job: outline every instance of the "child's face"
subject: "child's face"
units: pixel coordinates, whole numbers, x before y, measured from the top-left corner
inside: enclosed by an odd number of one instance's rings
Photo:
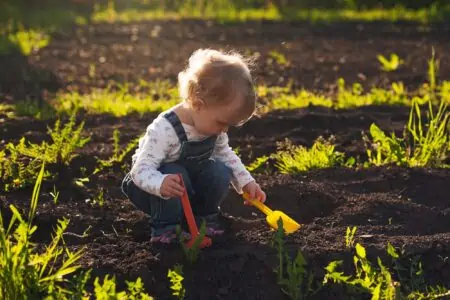
[[[203,104],[194,114],[194,120],[196,129],[201,133],[205,135],[216,135],[228,131],[229,127],[242,125],[243,122],[250,118],[253,112],[250,114],[241,113],[242,107],[242,100],[236,99],[229,104],[218,106],[210,106]]]

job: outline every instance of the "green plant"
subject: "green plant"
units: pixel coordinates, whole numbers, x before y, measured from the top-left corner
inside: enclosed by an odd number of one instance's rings
[[[356,226],[351,227],[353,228],[347,227],[345,238],[346,247],[349,248],[353,248],[354,246],[355,239],[355,235],[357,228]]]
[[[190,264],[194,264],[197,260],[200,252],[200,245],[206,233],[206,223],[207,222],[203,221],[199,229],[199,234],[196,238],[190,249],[185,243],[186,241],[181,231],[181,227],[178,225],[176,228],[176,232],[179,242],[180,245],[187,260]]]
[[[53,128],[48,128],[48,132],[52,141],[51,143],[44,141],[40,144],[31,143],[26,141],[25,137],[21,138],[18,144],[8,143],[6,146],[6,151],[0,151],[0,177],[4,183],[0,188],[7,191],[13,189],[21,188],[30,185],[39,171],[41,163],[61,165],[68,165],[73,158],[76,157],[75,151],[83,146],[88,142],[90,138],[83,138],[82,133],[84,122],[75,128],[75,114],[73,114],[68,122],[62,126],[58,119]],[[51,177],[51,173],[46,170],[44,178]]]
[[[25,299],[37,297],[40,295],[47,295],[59,299],[67,296],[71,293],[64,288],[63,283],[67,281],[66,276],[76,271],[79,267],[76,263],[81,257],[82,249],[76,252],[72,252],[65,247],[59,248],[60,243],[64,246],[63,238],[63,234],[69,223],[67,219],[59,220],[55,234],[49,246],[47,246],[43,252],[38,252],[34,244],[29,240],[38,227],[32,224],[36,211],[40,189],[44,174],[44,164],[42,164],[33,192],[27,221],[26,222],[15,206],[10,205],[12,216],[9,224],[6,228],[3,223],[2,215],[0,215],[0,299]],[[57,260],[61,260],[59,264],[56,264]]]
[[[51,197],[52,196],[54,204],[58,204],[57,203],[59,196],[59,191],[56,190],[56,186],[53,186],[53,190],[54,191],[50,192]]]
[[[390,54],[390,59],[388,59],[382,55],[377,55],[377,58],[381,65],[381,69],[388,72],[394,71],[398,69],[398,67],[404,63],[404,60],[400,59],[400,58],[397,54],[393,53]]]
[[[76,157],[75,150],[84,146],[91,138],[83,138],[82,133],[84,125],[83,121],[75,128],[75,114],[72,114],[68,122],[61,126],[61,120],[56,121],[53,128],[48,128],[48,132],[53,143],[48,143],[44,141],[40,144],[26,143],[25,137],[21,139],[18,145],[9,144],[8,149],[12,152],[16,152],[20,155],[46,162],[47,163],[61,164],[68,165],[72,159]]]
[[[387,248],[387,252],[394,262],[393,267],[396,270],[399,281],[394,280],[390,271],[384,265],[378,256],[377,261],[378,267],[372,265],[367,257],[366,250],[361,244],[357,243],[355,247],[355,254],[353,259],[355,271],[355,275],[346,275],[342,272],[338,271],[338,267],[342,265],[342,261],[331,261],[325,269],[326,271],[323,283],[327,284],[330,282],[343,284],[351,290],[359,294],[369,294],[373,300],[421,299],[442,299],[450,295],[450,291],[443,286],[427,287],[423,278],[423,270],[420,261],[416,258],[410,266],[408,280],[403,274],[405,269],[401,268],[398,260],[400,256],[389,242]]]
[[[340,265],[342,265],[342,261],[333,261],[329,263],[325,269],[326,273],[323,283],[325,284],[332,282],[346,285],[356,292],[359,293],[367,293],[371,295],[373,300],[395,300],[400,294],[399,287],[399,283],[393,280],[390,272],[382,263],[380,258],[377,259],[379,269],[374,267],[367,258],[365,249],[361,244],[357,243],[355,247],[356,254],[353,260],[356,273],[354,276],[349,275],[347,276],[337,270]]]
[[[128,84],[122,84],[111,85],[104,89],[92,89],[90,93],[82,94],[75,92],[58,94],[54,104],[58,112],[70,112],[81,108],[92,114],[98,114],[107,113],[119,117],[135,112],[141,115],[148,112],[160,112],[167,109],[180,102],[177,87],[166,81],[158,80],[153,82],[147,82],[141,81],[138,89],[132,91]]]
[[[106,275],[103,280],[102,284],[100,283],[100,279],[97,277],[94,282],[94,291],[95,299],[100,300],[152,300],[153,298],[144,292],[144,287],[141,278],[139,278],[134,282],[126,281],[127,287],[126,291],[117,292],[116,289],[115,277],[109,278],[109,275]]]
[[[269,62],[270,64],[273,60],[274,61],[279,65],[285,67],[289,66],[290,64],[285,55],[275,50],[273,50],[269,52]]]
[[[327,140],[320,136],[314,143],[312,147],[308,149],[302,146],[294,146],[291,142],[287,140],[283,143],[278,143],[278,151],[274,154],[272,156],[275,161],[275,166],[279,169],[281,173],[296,173],[318,168],[325,168],[348,164],[353,164],[354,160],[350,158],[347,162],[344,162],[344,153],[335,151],[335,147],[332,143],[333,137],[331,137]]]
[[[11,42],[13,44],[17,46],[23,55],[28,56],[33,52],[45,47],[49,44],[50,40],[50,36],[46,32],[38,30],[30,29],[26,30],[21,28],[21,30],[8,34],[8,38]]]
[[[98,276],[94,281],[95,290],[93,296],[85,290],[85,286],[90,277],[91,269],[74,274],[81,267],[77,263],[82,256],[84,248],[72,253],[66,246],[63,237],[70,221],[64,218],[59,220],[53,237],[49,245],[41,248],[31,242],[34,232],[39,228],[32,224],[36,213],[41,185],[44,177],[45,164],[43,162],[34,186],[27,220],[22,216],[14,205],[9,205],[12,215],[8,225],[3,223],[3,214],[0,214],[0,299],[60,299],[64,300],[75,299],[105,299],[109,300],[113,299],[122,300],[152,299],[149,295],[143,292],[143,284],[140,278],[133,282],[127,282],[127,291],[116,292],[115,280],[105,277],[103,284],[99,283]],[[67,276],[74,275],[69,281]]]
[[[122,164],[125,157],[129,153],[136,147],[139,142],[140,136],[134,139],[122,150],[119,143],[120,142],[119,131],[118,129],[115,129],[113,133],[113,154],[109,159],[105,160],[98,160],[99,165],[94,172],[95,174],[101,171],[105,168],[111,167],[115,165]]]
[[[48,103],[44,101],[36,100],[25,100],[23,101],[19,101],[15,102],[13,107],[15,115],[20,116],[29,116],[41,120],[46,120],[50,119],[54,117],[56,113],[56,109]]]
[[[94,195],[92,202],[90,199],[86,199],[86,203],[88,203],[92,206],[94,206],[98,205],[99,207],[103,207],[105,203],[104,194],[104,188],[100,188],[98,194]]]
[[[246,166],[247,170],[250,172],[254,173],[261,172],[269,160],[270,158],[270,156],[264,155],[261,157],[259,157],[254,160],[250,165]]]
[[[185,295],[185,288],[184,288],[182,283],[184,278],[183,276],[182,265],[176,264],[173,270],[171,269],[168,270],[168,274],[167,275],[170,280],[171,284],[170,288],[172,291],[172,295],[177,296],[175,297],[180,300],[184,299]]]
[[[448,146],[449,140],[448,126],[450,114],[447,110],[448,105],[445,101],[441,101],[437,112],[434,111],[432,102],[430,97],[426,101],[428,108],[427,121],[423,121],[420,104],[421,100],[416,98],[413,98],[413,104],[410,111],[408,123],[403,138],[396,137],[393,132],[390,137],[384,133],[375,123],[370,126],[370,137],[363,135],[363,138],[366,144],[366,150],[370,165],[376,165],[395,164],[400,166],[419,167],[441,167],[449,152]]]
[[[15,151],[15,147],[11,143],[6,145],[6,150],[8,150],[9,154],[4,150],[0,151],[0,178],[3,184],[0,185],[0,189],[7,191],[22,188],[31,184],[38,173],[40,168],[41,162],[37,159],[30,159],[27,164],[22,157],[19,152]],[[44,178],[50,177],[50,173],[46,170],[44,174]]]
[[[444,287],[439,285],[435,287],[427,286],[425,280],[425,274],[419,254],[408,260],[408,267],[405,267],[400,260],[400,255],[394,247],[388,242],[387,247],[387,253],[391,258],[393,267],[400,282],[403,290],[407,295],[408,293],[407,299],[440,299],[450,295],[450,291]]]
[[[408,97],[407,92],[402,82],[393,82],[391,85],[391,89],[372,88],[368,93],[364,93],[363,86],[359,83],[352,84],[351,88],[347,88],[343,78],[339,78],[337,82],[338,89],[336,99],[332,106],[337,109],[347,109],[357,107],[372,105],[410,105],[410,101]]]
[[[313,274],[306,269],[307,264],[305,259],[299,250],[295,258],[292,261],[284,246],[284,236],[283,223],[280,217],[278,221],[278,228],[275,233],[274,237],[271,244],[276,248],[279,260],[278,267],[275,271],[277,273],[278,283],[281,287],[281,290],[291,299],[296,300],[307,299],[311,291],[312,293]]]

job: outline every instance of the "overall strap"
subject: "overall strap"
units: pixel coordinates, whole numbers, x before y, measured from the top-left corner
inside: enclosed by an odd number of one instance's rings
[[[186,142],[187,140],[187,136],[185,131],[180,120],[174,111],[170,111],[165,114],[164,115],[164,116],[170,123],[174,129],[180,141],[180,143]]]

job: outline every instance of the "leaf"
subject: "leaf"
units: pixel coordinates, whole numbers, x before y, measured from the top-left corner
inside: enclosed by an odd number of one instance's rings
[[[387,252],[392,258],[396,259],[400,258],[399,257],[398,253],[397,253],[395,248],[388,242],[387,248]]]
[[[358,243],[357,243],[355,247],[357,256],[361,258],[366,258],[366,252],[364,247]]]
[[[381,300],[381,285],[383,284],[379,283],[372,292],[372,296],[371,300]]]

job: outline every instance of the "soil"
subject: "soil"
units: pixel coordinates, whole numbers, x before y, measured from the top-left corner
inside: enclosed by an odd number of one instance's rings
[[[426,63],[433,45],[441,62],[440,79],[448,79],[450,74],[448,24],[438,24],[426,28],[411,24],[350,24],[314,25],[303,23],[256,22],[245,24],[220,24],[195,21],[177,22],[147,22],[131,24],[107,24],[78,27],[55,35],[50,46],[26,59],[17,55],[1,57],[0,88],[6,103],[29,98],[43,99],[56,90],[75,90],[86,91],[91,87],[104,87],[111,80],[136,83],[141,78],[148,80],[162,78],[174,81],[189,54],[198,47],[218,47],[259,52],[261,56],[255,67],[258,82],[281,85],[292,79],[295,86],[326,92],[333,90],[337,78],[342,77],[348,82],[360,81],[365,86],[387,86],[390,82],[402,80],[410,91],[426,81]],[[185,263],[179,245],[157,246],[149,242],[148,217],[136,209],[121,192],[120,184],[131,159],[128,154],[125,168],[112,168],[92,176],[84,189],[73,185],[72,179],[93,171],[97,158],[105,159],[113,153],[112,136],[114,128],[121,131],[121,147],[143,132],[156,115],[148,114],[143,116],[131,115],[121,118],[104,115],[79,117],[86,121],[85,129],[92,139],[77,155],[59,182],[44,183],[35,222],[40,228],[32,238],[39,246],[47,243],[59,218],[67,217],[71,221],[65,238],[71,250],[86,248],[81,263],[84,268],[93,268],[93,275],[115,274],[120,287],[125,287],[125,281],[141,277],[148,292],[158,299],[171,299],[167,271],[177,263],[184,263],[186,299],[286,299],[276,281],[277,254],[271,245],[273,234],[260,213],[253,208],[242,205],[242,200],[232,189],[222,208],[229,227],[225,235],[214,239],[211,247],[203,250],[194,266]],[[254,176],[268,194],[268,206],[283,211],[303,225],[300,230],[286,238],[286,248],[292,256],[301,250],[316,281],[322,281],[326,265],[333,260],[343,260],[346,273],[352,271],[352,251],[345,247],[345,232],[348,226],[357,226],[356,241],[365,246],[371,260],[375,265],[377,255],[391,268],[390,260],[385,250],[388,242],[403,252],[402,263],[407,267],[416,256],[422,261],[427,284],[450,284],[450,169],[439,169],[384,167],[364,169],[335,168],[311,171],[295,175],[285,175],[272,171]],[[294,143],[310,146],[318,136],[335,136],[337,150],[364,160],[366,155],[360,134],[374,122],[385,130],[401,132],[408,117],[408,108],[372,106],[349,110],[335,110],[315,107],[286,111],[277,111],[252,120],[240,129],[233,129],[229,134],[231,147],[238,147],[243,161],[247,163],[262,155],[273,153],[277,142],[289,137]],[[54,121],[37,121],[27,117],[11,119],[4,114],[1,118],[1,145],[18,141],[22,135],[35,142],[47,139],[45,127]],[[2,214],[8,219],[8,205],[12,203],[24,211],[29,204],[32,190],[28,189],[0,194]],[[393,73],[380,72],[376,54],[395,52],[405,59],[405,65]],[[327,285],[307,299],[349,299],[349,293],[340,286]],[[290,63],[287,67],[267,62],[268,54],[273,49],[285,54]],[[105,203],[103,207],[93,206],[85,199],[93,199],[103,188]],[[50,195],[55,183],[60,191],[59,202],[54,204]],[[90,64],[95,64],[96,72],[92,79],[88,74]],[[159,36],[150,36],[159,27]]]

